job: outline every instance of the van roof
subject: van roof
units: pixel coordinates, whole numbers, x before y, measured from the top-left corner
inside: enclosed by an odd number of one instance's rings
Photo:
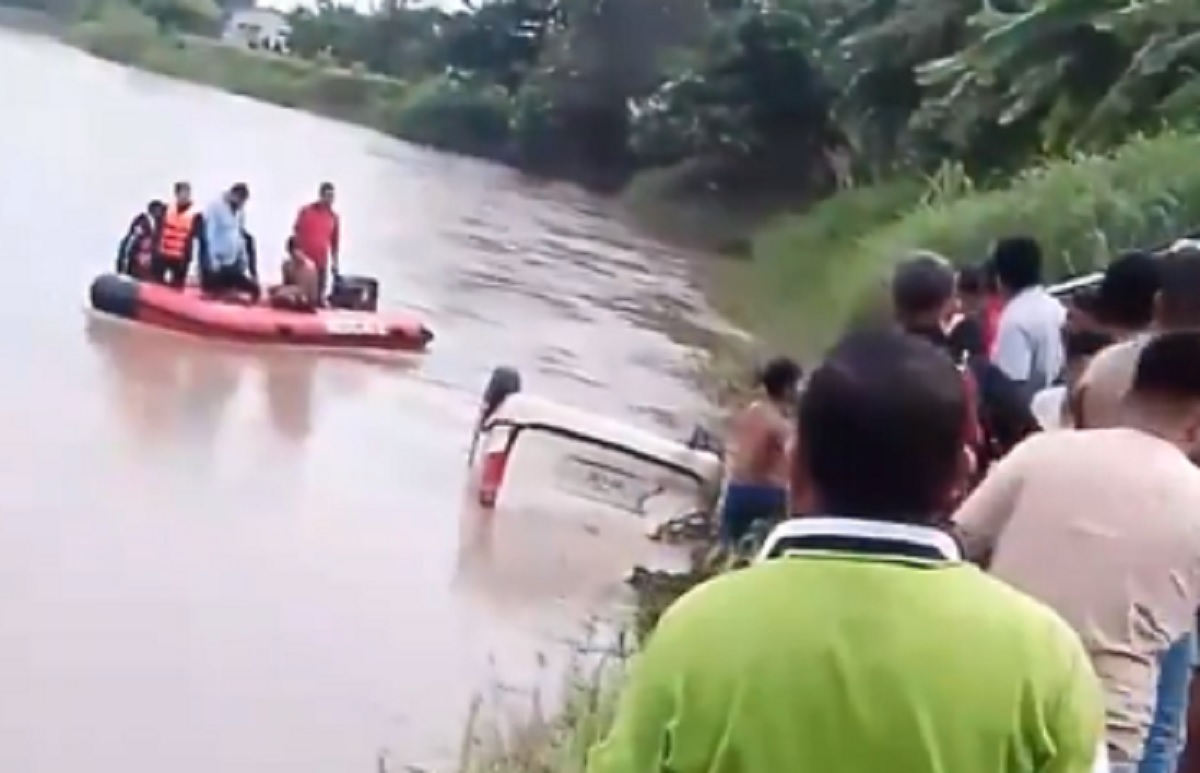
[[[541,426],[569,431],[585,437],[607,442],[617,447],[635,451],[666,464],[680,466],[693,470],[705,480],[715,480],[720,477],[722,468],[720,459],[712,452],[690,448],[681,442],[669,439],[627,423],[585,411],[530,394],[516,393],[508,397],[486,424],[493,425],[499,422],[509,422],[521,426]]]
[[[1081,290],[1085,290],[1098,285],[1103,278],[1104,272],[1095,272],[1090,274],[1077,277],[1052,285],[1048,288],[1048,292],[1052,295],[1059,298],[1069,297],[1073,294]]]

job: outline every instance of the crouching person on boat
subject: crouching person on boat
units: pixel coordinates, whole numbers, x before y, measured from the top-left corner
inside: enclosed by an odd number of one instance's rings
[[[767,363],[759,380],[765,394],[745,408],[735,420],[729,457],[728,477],[720,512],[720,533],[723,544],[734,546],[750,532],[752,525],[759,521],[775,522],[789,515],[788,489],[790,477],[789,448],[792,431],[790,418],[797,398],[797,390],[802,374],[800,366],[788,358],[779,358]]]
[[[193,205],[190,183],[179,182],[174,185],[174,202],[165,209],[162,217],[158,222],[153,241],[153,252],[149,267],[149,278],[156,282],[181,289],[185,284],[192,261],[198,250],[202,260],[205,252],[205,231],[201,215]]]
[[[166,212],[166,204],[160,200],[155,199],[150,202],[145,209],[134,217],[119,245],[115,271],[140,279],[149,277],[155,234]]]
[[[287,256],[281,266],[282,284],[269,289],[269,296],[272,306],[299,311],[309,311],[321,306],[321,287],[319,270],[314,262],[298,249],[296,237],[292,237],[287,240],[286,246]]]
[[[220,297],[246,297],[253,302],[257,302],[261,293],[259,285],[250,272],[244,223],[244,209],[249,197],[248,187],[241,182],[233,186],[205,210],[204,219],[206,238],[206,260],[202,261],[201,274],[201,287],[207,294]]]

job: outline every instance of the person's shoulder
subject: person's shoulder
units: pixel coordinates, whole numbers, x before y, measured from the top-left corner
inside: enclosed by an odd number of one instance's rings
[[[995,624],[1005,627],[1015,644],[1019,642],[1034,651],[1049,646],[1072,651],[1078,644],[1078,636],[1072,627],[1049,605],[1019,590],[998,578],[972,565],[964,569],[964,584],[968,585],[971,596],[976,602],[974,608],[978,616],[990,618]]]
[[[784,582],[778,570],[782,560],[756,564],[711,578],[690,589],[669,606],[660,619],[659,630],[672,630],[685,637],[693,636],[713,635],[728,625],[729,617],[745,606],[748,600],[760,599]]]
[[[1088,387],[1129,370],[1134,365],[1145,343],[1143,336],[1108,345],[1091,358],[1080,377],[1079,384]]]

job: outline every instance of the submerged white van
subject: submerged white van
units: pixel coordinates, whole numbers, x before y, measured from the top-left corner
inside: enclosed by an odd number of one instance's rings
[[[717,453],[663,437],[635,426],[521,392],[519,373],[509,368],[496,369],[484,397],[470,457],[475,495],[480,506],[491,507],[514,498],[536,498],[541,506],[552,505],[554,501],[584,503],[657,524],[705,508],[714,497],[721,481],[722,463]]]

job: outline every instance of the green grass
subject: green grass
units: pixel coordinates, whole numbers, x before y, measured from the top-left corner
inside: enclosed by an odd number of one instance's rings
[[[301,109],[383,129],[403,105],[409,89],[403,81],[330,66],[293,57],[245,49],[195,37],[162,35],[150,19],[130,8],[117,5],[106,7],[100,18],[77,25],[67,35],[67,41],[99,57],[177,78],[210,85],[267,102]]]
[[[876,305],[890,268],[911,249],[933,249],[960,263],[983,259],[994,239],[1018,233],[1034,235],[1045,248],[1051,276],[1058,278],[1102,267],[1119,249],[1160,243],[1200,224],[1200,169],[1194,161],[1200,152],[1200,135],[1169,134],[1154,138],[1136,138],[1111,153],[1051,162],[1020,174],[1003,187],[980,191],[953,175],[931,181],[894,183],[850,191],[821,203],[805,214],[783,218],[762,231],[753,244],[753,262],[728,273],[721,286],[722,306],[734,317],[779,348],[805,355],[827,343],[862,311]]]
[[[557,707],[545,707],[538,695],[533,696],[525,710],[515,714],[495,711],[481,698],[474,701],[461,747],[458,773],[585,773],[588,752],[608,731],[612,724],[618,692],[629,654],[624,652],[597,659],[586,665],[578,660],[569,668],[565,682],[565,694]]]

